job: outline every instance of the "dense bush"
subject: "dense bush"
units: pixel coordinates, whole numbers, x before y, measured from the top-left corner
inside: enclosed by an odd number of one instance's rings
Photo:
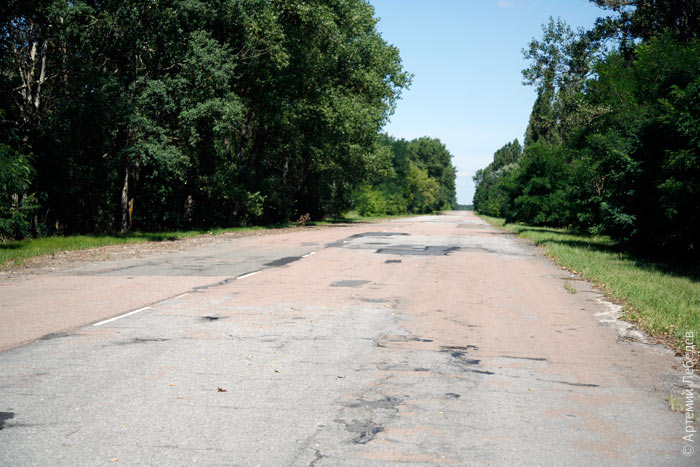
[[[378,135],[411,77],[403,70],[397,49],[387,44],[377,31],[373,8],[364,0],[221,0],[73,0],[45,0],[34,2],[11,0],[0,4],[0,107],[7,113],[0,123],[0,134],[17,133],[13,141],[3,138],[0,207],[1,235],[19,237],[27,234],[31,219],[38,219],[37,228],[55,232],[86,232],[286,221],[307,213],[316,218],[351,209],[354,191],[374,175]]]
[[[582,231],[607,234],[632,248],[690,257],[700,256],[700,137],[700,33],[696,13],[700,11],[700,0],[684,1],[684,8],[675,8],[670,0],[655,2],[634,1],[626,3],[596,0],[598,4],[613,10],[612,17],[599,20],[594,30],[574,32],[561,21],[551,21],[545,27],[542,41],[533,40],[524,52],[533,64],[523,72],[527,82],[537,87],[538,94],[527,131],[524,153],[512,170],[502,170],[496,160],[476,175],[475,209],[486,214],[502,216],[509,220],[542,225],[569,226]]]
[[[452,164],[452,156],[439,139],[424,137],[409,141],[383,136],[376,152],[375,168],[369,184],[357,191],[355,198],[356,208],[361,215],[375,215],[413,213],[427,213],[440,210],[455,209],[457,205],[455,184],[456,170]]]

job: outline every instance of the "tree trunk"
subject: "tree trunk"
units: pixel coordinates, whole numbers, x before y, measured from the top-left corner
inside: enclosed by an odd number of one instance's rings
[[[124,233],[128,232],[129,226],[129,204],[128,195],[129,173],[129,169],[127,164],[124,171],[124,179],[121,196],[121,227],[120,232]]]
[[[183,218],[186,225],[189,226],[192,224],[193,216],[194,201],[193,197],[190,193],[186,198],[184,205],[184,213]]]

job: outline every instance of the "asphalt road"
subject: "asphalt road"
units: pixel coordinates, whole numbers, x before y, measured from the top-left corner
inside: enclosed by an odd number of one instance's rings
[[[681,383],[682,369],[670,350],[638,341],[639,335],[614,318],[617,310],[586,283],[557,267],[530,245],[490,227],[468,212],[241,239],[182,252],[87,264],[0,285],[0,405],[0,466],[135,465],[319,466],[698,466],[700,458],[683,456],[684,415],[670,411],[666,396]],[[562,287],[565,279],[578,289],[574,295]]]

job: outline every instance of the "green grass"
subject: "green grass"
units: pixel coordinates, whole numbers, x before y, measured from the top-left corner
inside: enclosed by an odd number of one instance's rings
[[[576,294],[577,292],[576,288],[568,281],[564,281],[563,287],[564,285],[564,287],[568,292],[572,294]]]
[[[693,332],[700,337],[700,265],[665,262],[636,256],[623,251],[609,237],[580,235],[563,229],[536,227],[520,224],[504,224],[503,219],[480,216],[495,226],[507,229],[539,245],[562,266],[578,273],[584,278],[595,283],[609,296],[624,303],[626,318],[634,321],[651,334],[661,338],[670,338],[673,345],[678,349],[686,332]]]
[[[266,227],[241,227],[239,228],[222,228],[198,230],[163,232],[135,232],[123,235],[93,235],[55,236],[6,242],[0,243],[0,268],[13,265],[21,265],[29,258],[56,253],[63,251],[95,248],[103,246],[134,243],[172,241],[204,234],[216,234],[225,232],[258,230]]]

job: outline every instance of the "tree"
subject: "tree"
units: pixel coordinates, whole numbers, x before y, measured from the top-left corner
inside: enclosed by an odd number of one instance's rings
[[[532,40],[524,54],[532,63],[523,73],[527,84],[536,85],[538,92],[526,135],[524,154],[515,168],[505,173],[495,161],[474,176],[477,187],[474,202],[479,211],[504,216],[508,220],[544,225],[565,226],[596,233],[605,233],[631,249],[697,258],[699,238],[695,226],[700,218],[700,150],[698,146],[700,70],[700,43],[697,12],[700,2],[595,0],[598,4],[614,11],[614,16],[598,20],[594,30],[574,32],[562,22],[552,20],[545,26],[543,40]],[[612,38],[618,42],[605,45]]]
[[[512,210],[507,193],[504,188],[505,180],[511,176],[512,172],[518,169],[523,152],[522,147],[517,139],[496,150],[492,162],[484,169],[478,170],[473,178],[475,185],[475,192],[473,200],[474,209],[480,213],[497,217],[502,217]]]
[[[309,212],[314,217],[338,213],[351,206],[354,189],[364,184],[376,169],[378,135],[411,77],[403,69],[397,48],[388,45],[377,32],[374,11],[365,0],[220,0],[151,0],[143,1],[43,0],[36,2],[10,1],[0,7],[0,74],[0,104],[19,136],[11,149],[34,157],[24,160],[34,174],[27,192],[36,192],[45,231],[68,232],[174,228],[184,226],[286,221]]]

